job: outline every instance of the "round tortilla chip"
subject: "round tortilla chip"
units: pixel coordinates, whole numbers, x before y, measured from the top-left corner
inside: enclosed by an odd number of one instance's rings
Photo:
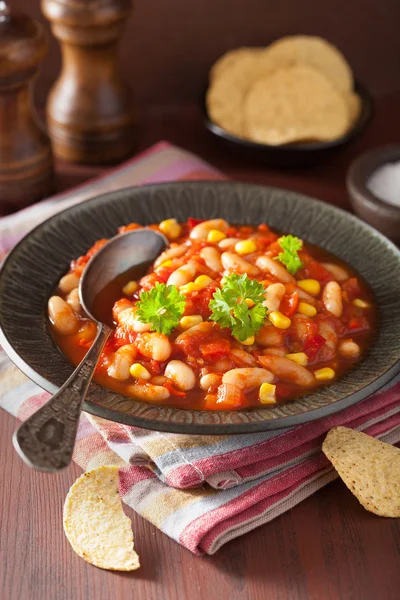
[[[341,52],[334,46],[322,38],[314,36],[296,35],[282,38],[274,42],[267,48],[266,55],[270,60],[275,61],[278,66],[283,64],[289,66],[298,64],[311,66],[323,73],[328,78],[343,92],[348,93],[352,91],[354,85],[352,72],[350,66]]]
[[[103,466],[85,473],[77,479],[70,489],[65,501],[63,518],[64,522],[64,531],[74,551],[88,562],[93,565],[103,569],[123,571],[131,571],[140,567],[139,558],[133,548],[133,535],[129,518],[124,514],[118,490],[118,468],[113,466]]]
[[[244,107],[245,122],[244,129],[246,137],[254,141],[271,145],[279,145],[304,140],[314,139],[321,141],[330,141],[339,138],[348,130],[349,122],[349,111],[346,98],[322,73],[308,66],[297,65],[289,68],[279,70],[266,77],[258,80],[252,85],[245,98]]]
[[[329,431],[322,445],[322,451],[331,462],[341,478],[365,509],[380,516],[391,517],[400,517],[400,449],[375,439],[363,433],[344,427],[335,427]]]
[[[243,137],[244,131],[244,121],[243,104],[245,96],[251,84],[261,75],[273,72],[274,68],[271,62],[264,59],[261,64],[262,51],[254,53],[239,55],[233,63],[227,64],[223,70],[219,71],[217,77],[214,76],[212,80],[206,96],[206,103],[208,114],[212,121],[227,131],[239,137]]]
[[[265,48],[253,47],[240,47],[228,51],[219,58],[217,60],[211,68],[209,74],[209,78],[210,82],[213,81],[227,69],[233,66],[242,65],[238,68],[243,68],[247,62],[251,62],[257,54],[265,51]]]
[[[362,105],[360,96],[355,92],[351,92],[348,97],[348,101],[350,120],[350,126],[354,125],[360,116]]]

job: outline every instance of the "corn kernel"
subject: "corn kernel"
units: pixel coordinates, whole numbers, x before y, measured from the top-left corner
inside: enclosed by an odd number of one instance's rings
[[[240,255],[244,255],[249,254],[256,251],[257,247],[254,241],[250,240],[241,240],[236,243],[234,247],[236,253]]]
[[[173,261],[170,259],[165,261],[159,265],[158,266],[157,268],[169,267],[170,266],[173,264]]]
[[[244,302],[246,303],[249,308],[251,308],[255,306],[255,305],[254,301],[249,298],[245,298]]]
[[[217,230],[210,230],[207,237],[207,241],[211,243],[216,243],[226,238],[226,234],[221,231]]]
[[[357,306],[356,307],[364,309],[369,308],[370,304],[365,301],[359,298],[355,298],[357,299],[353,300],[353,305]]]
[[[291,324],[291,320],[280,312],[278,311],[272,311],[268,316],[269,319],[274,326],[280,329],[285,329],[289,328]]]
[[[194,282],[191,282],[179,287],[180,292],[184,294],[189,293],[191,293],[195,291],[200,291],[198,290],[202,289],[199,285]]]
[[[303,280],[299,280],[297,283],[298,287],[299,287],[306,292],[314,296],[316,296],[320,293],[321,287],[320,282],[314,279],[305,279]]]
[[[143,366],[139,363],[136,363],[132,364],[129,370],[132,377],[139,379],[150,380],[151,376],[150,372]]]
[[[276,392],[276,386],[272,384],[268,383],[264,383],[260,386],[259,393],[259,399],[261,404],[275,404],[276,402],[275,394]]]
[[[331,368],[329,367],[325,367],[314,371],[314,375],[317,380],[320,381],[325,381],[332,380],[335,376],[335,371]]]
[[[169,219],[162,221],[159,225],[159,229],[166,235],[169,240],[175,240],[180,236],[181,232],[181,227],[175,218],[171,218],[173,219]]]
[[[249,337],[244,340],[239,342],[244,345],[249,346],[254,344],[255,338],[254,336],[249,336]]]
[[[199,324],[203,321],[203,319],[201,315],[192,315],[188,316],[185,316],[180,319],[180,327],[185,330],[189,329]]]
[[[209,276],[205,275],[201,275],[197,277],[194,282],[197,286],[200,286],[199,289],[203,289],[207,287],[213,280]]]
[[[299,302],[297,310],[301,314],[311,317],[316,316],[317,312],[316,308],[310,304],[305,302]]]
[[[139,287],[137,282],[135,281],[129,281],[122,289],[123,293],[126,295],[132,295],[137,291],[138,287]]]
[[[286,358],[302,366],[307,366],[308,362],[308,355],[303,352],[299,352],[297,353],[290,353],[285,355]]]

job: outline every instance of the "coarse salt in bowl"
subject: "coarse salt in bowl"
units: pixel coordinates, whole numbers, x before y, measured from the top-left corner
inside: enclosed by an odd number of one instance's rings
[[[397,162],[386,164],[377,168],[368,179],[367,184],[368,189],[376,196],[385,202],[387,202],[395,206],[400,207],[400,161]]]
[[[400,144],[381,147],[366,152],[353,161],[348,170],[346,183],[352,208],[356,214],[396,243],[400,244]]]

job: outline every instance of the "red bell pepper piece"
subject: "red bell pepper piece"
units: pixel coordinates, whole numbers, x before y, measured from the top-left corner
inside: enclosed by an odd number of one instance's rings
[[[283,298],[280,304],[280,308],[279,309],[281,313],[290,318],[295,314],[299,301],[299,297],[296,291],[290,294],[286,294]]]
[[[188,225],[190,230],[191,230],[197,225],[205,221],[203,220],[205,219],[199,219],[191,218],[192,217],[188,218]]]
[[[313,337],[306,341],[304,347],[304,351],[307,355],[311,362],[315,359],[320,349],[322,348],[326,341],[324,337],[319,334],[315,334]]]

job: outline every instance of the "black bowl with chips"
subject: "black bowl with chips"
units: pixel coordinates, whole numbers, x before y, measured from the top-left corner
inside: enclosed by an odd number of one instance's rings
[[[312,166],[328,159],[341,149],[360,137],[373,116],[373,101],[369,92],[360,82],[356,81],[354,91],[359,95],[361,102],[361,110],[358,118],[346,134],[338,139],[328,142],[306,142],[277,145],[268,145],[235,136],[212,121],[208,114],[206,104],[206,96],[207,90],[205,90],[202,99],[202,108],[204,124],[214,137],[227,149],[247,160],[278,168],[291,168]]]

